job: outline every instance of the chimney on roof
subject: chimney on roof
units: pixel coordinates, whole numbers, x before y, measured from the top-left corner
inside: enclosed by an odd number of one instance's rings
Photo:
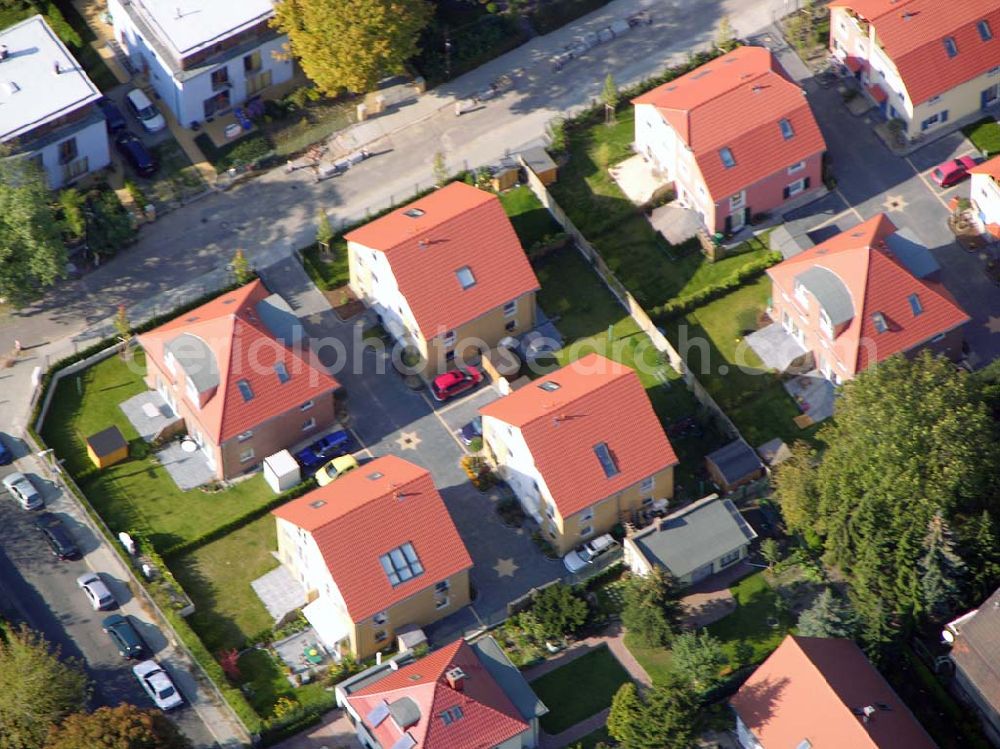
[[[862,708],[862,719],[863,723],[867,725],[876,711],[875,707],[871,705],[867,705]]]
[[[907,21],[914,17],[915,17],[916,14],[909,11],[905,11],[901,14],[902,20]]]
[[[389,661],[389,665],[390,669],[394,671],[398,671],[400,666],[398,661],[394,659],[393,659]]]
[[[460,692],[464,692],[464,684],[466,677],[466,673],[459,667],[455,666],[446,671],[445,677],[449,686],[454,690]]]
[[[9,51],[7,45],[0,45],[0,61],[6,60],[9,56]]]
[[[752,92],[756,94],[757,93],[761,92],[764,88],[760,85],[754,85],[752,88]]]
[[[53,63],[53,68],[54,74],[58,76],[62,72],[60,63],[57,59]]]

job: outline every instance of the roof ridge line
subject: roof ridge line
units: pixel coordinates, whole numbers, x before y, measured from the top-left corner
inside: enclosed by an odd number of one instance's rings
[[[424,469],[424,473],[404,483],[394,487],[360,504],[345,510],[340,514],[333,516],[326,521],[328,523],[342,518],[347,517],[357,511],[362,509],[375,502],[387,498],[392,498],[389,496],[401,488],[430,477],[429,472]],[[302,499],[309,496],[313,492],[310,492],[297,499]],[[332,483],[327,485],[332,487]],[[317,529],[325,526],[319,526]]]

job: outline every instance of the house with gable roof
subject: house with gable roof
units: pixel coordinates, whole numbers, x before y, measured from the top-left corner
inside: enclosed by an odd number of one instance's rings
[[[936,744],[881,674],[872,665],[854,642],[846,639],[803,637],[789,634],[781,644],[757,669],[731,699],[730,704],[735,713],[737,738],[743,749],[925,749],[938,749]]]
[[[696,212],[708,232],[734,233],[748,225],[756,214],[783,212],[810,200],[822,189],[822,164],[826,146],[803,90],[788,77],[773,54],[767,48],[742,46],[634,99],[635,115],[635,149],[674,184],[679,202]]]
[[[939,267],[930,252],[896,227],[885,214],[880,214],[768,269],[773,287],[769,316],[787,335],[788,347],[796,349],[784,359],[795,360],[807,353],[813,357],[815,368],[835,384],[853,378],[856,374],[896,353],[910,354],[925,348],[956,359],[962,355],[963,327],[971,319],[943,285],[934,278]]]
[[[101,96],[101,92],[41,15],[35,15],[0,31],[0,140],[15,156],[30,159],[44,172],[49,189],[58,189],[110,164],[110,153],[105,117],[94,104]]]
[[[292,60],[285,50],[289,39],[269,26],[274,14],[273,0],[243,0],[233,3],[210,0],[108,0],[107,9],[113,23],[115,39],[129,65],[145,78],[178,122],[185,127],[214,119],[254,96],[267,94],[270,87],[289,81],[295,71]]]
[[[998,103],[1000,96],[1000,4],[997,0],[959,0],[945,4],[935,0],[835,0],[830,3],[830,50],[854,75],[885,117],[901,121],[906,135],[911,139]]]
[[[146,384],[160,394],[171,410],[183,419],[189,436],[196,442],[218,479],[233,477],[257,467],[267,456],[321,433],[335,423],[334,393],[341,387],[297,337],[301,329],[293,312],[279,295],[272,295],[259,279],[181,315],[137,338],[146,354]]]
[[[535,323],[535,292],[541,287],[498,197],[460,182],[455,182],[346,234],[352,290],[376,312],[393,339],[420,352],[426,374],[433,375],[451,368],[453,360],[476,356],[484,349],[494,348],[502,338],[531,331]]]
[[[471,643],[459,639],[419,659],[406,652],[342,682],[336,686],[337,699],[354,725],[359,742],[368,749],[535,749],[540,743],[539,718],[549,711],[493,638],[488,636]]]
[[[305,589],[308,604],[303,611],[327,649],[338,657],[348,653],[360,659],[392,646],[395,636],[407,626],[423,627],[461,609],[470,602],[469,573],[473,562],[428,471],[398,457],[389,455],[375,459],[329,483],[275,509],[279,560]]]
[[[1000,238],[1000,155],[977,165],[970,171],[970,197],[973,210],[984,230],[996,238]]]
[[[633,520],[635,513],[661,499],[669,499],[674,493],[673,470],[679,461],[634,370],[593,352],[481,408],[484,445],[526,512],[539,522],[546,538],[560,555],[592,537],[609,531],[618,523]]]

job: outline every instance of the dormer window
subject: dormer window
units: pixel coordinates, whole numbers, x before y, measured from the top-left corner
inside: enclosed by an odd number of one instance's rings
[[[791,139],[794,135],[794,131],[792,126],[789,120],[784,118],[779,121],[780,128],[783,138],[787,140]]]
[[[472,271],[468,266],[463,266],[455,272],[459,282],[463,290],[467,290],[476,284],[476,280]]]
[[[977,29],[982,40],[983,41],[990,41],[993,37],[991,28],[988,21],[984,19],[979,21],[977,24]]]
[[[944,45],[949,58],[953,58],[957,56],[958,52],[957,45],[954,37],[948,36],[943,39]]]
[[[797,281],[796,280],[794,288],[794,293],[797,300],[803,304],[801,305],[808,306],[808,299],[806,290],[803,284]]]
[[[876,312],[872,315],[872,319],[875,330],[879,333],[885,333],[888,329],[888,325],[884,315],[880,312]]]
[[[735,160],[729,147],[723,147],[719,152],[720,158],[725,168],[729,169],[735,167]]]
[[[283,362],[279,362],[274,365],[274,370],[278,379],[281,384],[288,382],[290,376],[287,370],[286,366]]]
[[[919,316],[923,311],[922,305],[918,296],[915,292],[914,294],[909,295],[908,300],[910,307],[914,317]]]
[[[245,402],[249,402],[254,398],[254,394],[249,382],[244,379],[240,379],[237,384],[240,394]]]

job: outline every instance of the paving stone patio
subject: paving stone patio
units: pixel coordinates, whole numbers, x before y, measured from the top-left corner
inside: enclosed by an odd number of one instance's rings
[[[190,490],[211,482],[216,479],[214,470],[210,468],[206,457],[200,449],[188,453],[183,449],[181,440],[173,440],[156,453],[157,458],[181,490],[185,491]]]
[[[251,586],[275,622],[279,622],[289,613],[306,605],[307,601],[305,589],[301,585],[284,566],[280,566],[251,582]]]
[[[155,391],[147,391],[122,402],[119,406],[141,437],[147,442],[152,442],[154,437],[164,428],[180,420],[160,394]],[[150,416],[155,411],[156,416]]]

